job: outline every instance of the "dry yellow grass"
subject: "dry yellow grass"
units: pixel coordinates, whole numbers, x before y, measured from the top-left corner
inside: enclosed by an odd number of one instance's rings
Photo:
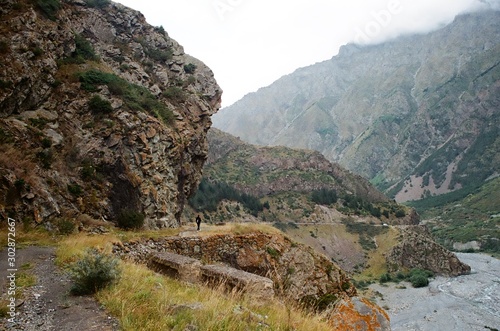
[[[238,294],[230,294],[215,290],[199,285],[186,284],[157,274],[140,265],[123,262],[123,274],[119,283],[98,293],[98,299],[109,311],[120,319],[123,330],[184,330],[190,325],[196,326],[201,330],[211,331],[230,330],[306,330],[311,331],[328,330],[330,326],[317,315],[308,315],[299,310],[291,308],[276,300],[263,305],[244,298]]]
[[[232,294],[208,288],[202,285],[195,285],[182,282],[157,274],[143,266],[129,262],[121,262],[122,275],[118,283],[97,293],[97,298],[108,311],[119,318],[122,330],[184,330],[190,325],[197,326],[199,330],[213,331],[228,330],[298,330],[316,331],[331,329],[320,315],[309,314],[285,304],[277,299],[264,304],[247,298],[238,293]],[[154,236],[167,236],[186,229],[178,229],[150,232],[117,232],[104,235],[77,234],[69,236],[60,242],[57,251],[57,262],[64,266],[76,260],[90,246],[108,253],[115,241]],[[205,227],[203,235],[230,233],[250,233],[256,231],[271,232],[278,231],[266,225],[256,224],[233,224],[222,227]],[[188,308],[191,304],[195,309]]]
[[[240,235],[259,232],[267,233],[272,234],[279,234],[283,235],[283,233],[271,225],[266,223],[227,223],[221,226],[202,224],[200,233],[199,231],[197,235],[204,236],[208,236],[226,234],[233,234]],[[195,227],[193,224],[193,230]]]
[[[371,252],[370,257],[367,263],[370,267],[366,269],[359,275],[355,277],[358,280],[366,280],[375,278],[378,279],[383,274],[387,272],[387,269],[385,256],[389,251],[393,247],[397,244],[397,239],[399,232],[395,227],[389,227],[388,231],[376,237],[377,249]]]
[[[85,233],[80,233],[68,236],[59,242],[56,252],[56,263],[61,266],[69,264],[77,260],[89,248],[95,248],[105,253],[111,253],[112,246],[113,242],[119,242],[118,237],[113,233],[102,235],[92,235]]]
[[[18,223],[16,227],[16,248],[21,248],[27,246],[53,246],[57,244],[58,238],[44,229],[40,228],[36,229],[32,229],[28,231],[24,231],[21,224]],[[2,228],[0,231],[0,247],[6,247],[7,245],[8,232],[7,228]]]

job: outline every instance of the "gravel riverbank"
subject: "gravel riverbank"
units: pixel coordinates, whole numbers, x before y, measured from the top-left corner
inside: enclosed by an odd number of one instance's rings
[[[382,297],[376,300],[377,304],[387,309],[391,319],[391,326],[393,331],[450,331],[463,330],[474,331],[500,329],[500,260],[484,254],[469,254],[459,253],[457,255],[461,261],[471,266],[472,270],[471,274],[453,278],[439,277],[434,278],[428,287],[422,288],[412,288],[410,284],[405,284],[406,289],[397,289],[403,285],[389,283],[387,287],[374,283],[370,288],[381,293]]]

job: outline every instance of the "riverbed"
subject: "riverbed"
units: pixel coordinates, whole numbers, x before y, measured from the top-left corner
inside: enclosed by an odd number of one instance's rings
[[[422,288],[414,288],[408,283],[395,284],[390,282],[385,286],[378,284],[374,284],[369,287],[383,296],[377,298],[376,302],[387,310],[391,320],[392,331],[455,331],[459,330],[480,331],[500,329],[500,260],[484,254],[473,254],[457,253],[458,259],[472,267],[471,274],[452,278],[444,277],[437,277],[432,279],[428,287]]]

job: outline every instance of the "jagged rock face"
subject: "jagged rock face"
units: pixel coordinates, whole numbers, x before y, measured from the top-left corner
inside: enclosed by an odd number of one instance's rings
[[[397,271],[400,267],[407,268],[417,268],[429,270],[436,274],[450,276],[456,276],[470,273],[471,267],[461,262],[454,254],[435,242],[426,226],[405,226],[400,227],[401,239],[398,244],[393,247],[387,256],[386,259],[388,265],[389,271]]]
[[[0,40],[1,63],[0,78],[0,139],[2,154],[0,161],[1,210],[19,219],[30,217],[39,222],[56,217],[73,217],[84,213],[96,218],[114,219],[123,210],[137,211],[145,215],[146,225],[151,228],[177,226],[186,200],[198,184],[207,154],[206,133],[211,125],[210,117],[220,106],[221,91],[210,69],[198,60],[184,53],[183,48],[160,28],[151,27],[140,13],[115,3],[110,3],[101,8],[93,8],[82,0],[65,0],[52,17],[29,1],[2,1],[0,29],[2,33]],[[95,96],[101,107],[90,102]],[[95,54],[88,55],[88,45]]]

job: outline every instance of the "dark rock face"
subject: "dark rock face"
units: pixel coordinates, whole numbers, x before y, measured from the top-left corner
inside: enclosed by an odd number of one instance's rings
[[[174,227],[178,224],[186,199],[198,185],[208,148],[206,134],[211,124],[210,116],[218,110],[222,91],[217,84],[210,69],[198,60],[184,53],[183,48],[162,29],[148,25],[140,13],[113,2],[102,8],[93,8],[84,1],[76,0],[62,1],[59,9],[50,16],[31,2],[6,0],[2,3],[0,28],[3,34],[0,40],[1,63],[0,80],[0,203],[2,211],[18,219],[29,218],[39,222],[58,217],[76,217],[81,214],[87,214],[97,219],[115,220],[122,210],[130,210],[144,214],[147,227]]]

